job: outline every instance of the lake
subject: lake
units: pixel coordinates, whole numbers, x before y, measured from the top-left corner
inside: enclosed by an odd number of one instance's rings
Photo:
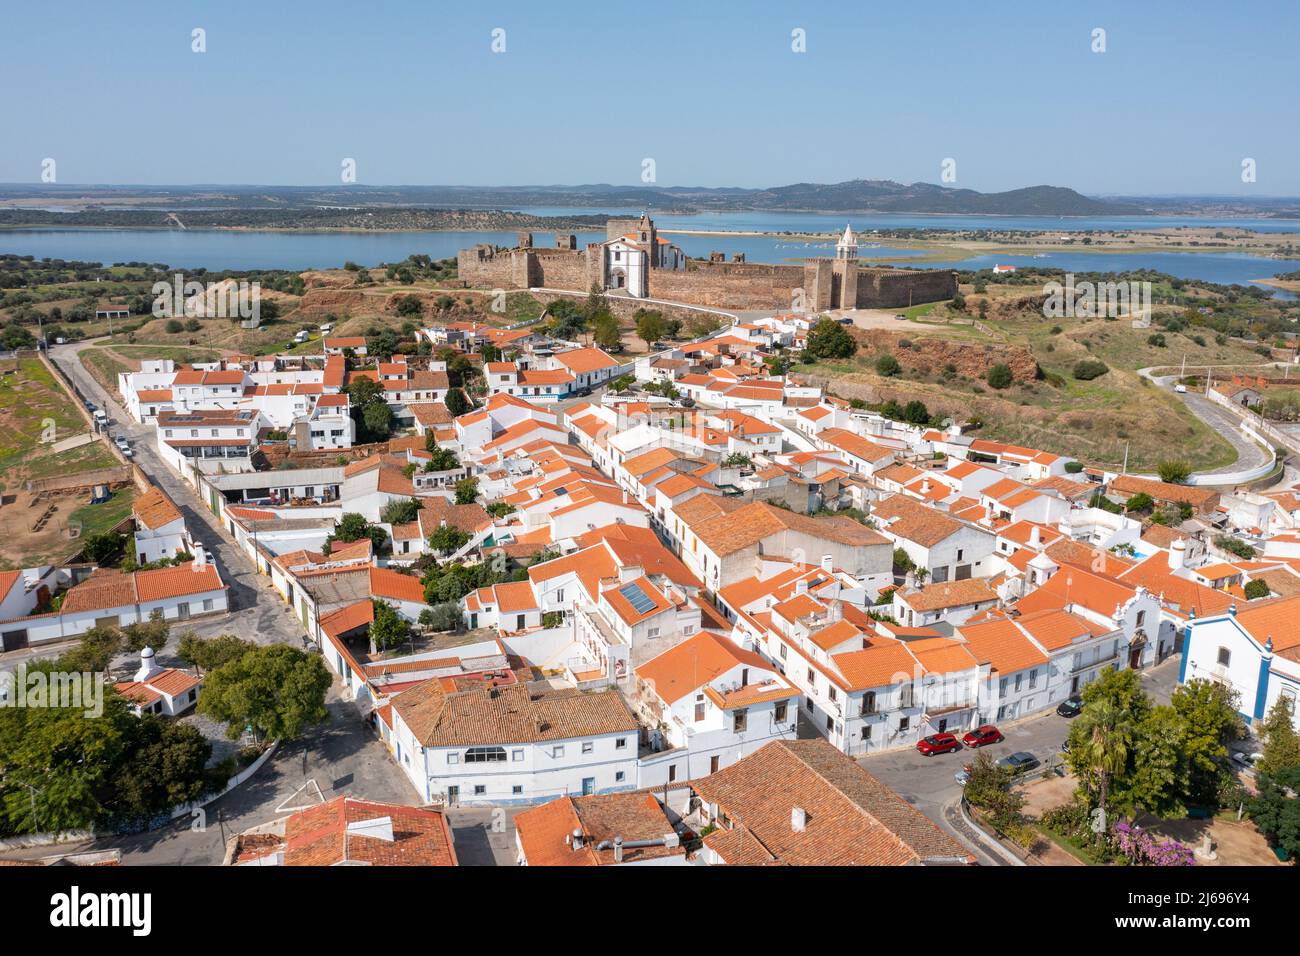
[[[418,253],[437,258],[453,257],[458,250],[481,243],[509,246],[515,244],[515,231],[471,232],[308,232],[104,229],[43,227],[0,231],[0,253],[112,263],[135,261],[166,264],[179,269],[229,270],[336,268],[350,260],[370,267]],[[1033,255],[978,256],[964,259],[923,259],[924,251],[890,246],[887,239],[871,244],[870,229],[910,228],[1055,230],[1064,231],[1179,225],[1241,225],[1262,230],[1300,232],[1300,222],[1143,217],[1124,219],[1049,219],[1029,217],[858,215],[803,213],[739,212],[677,216],[661,213],[655,220],[663,230],[798,231],[840,231],[847,218],[862,235],[861,258],[869,264],[872,259],[917,260],[914,267],[980,269],[999,263],[1020,266],[1045,266],[1074,272],[1154,269],[1184,278],[1237,284],[1300,268],[1300,261],[1278,260],[1238,253],[1110,253],[1075,251]],[[788,263],[812,256],[833,255],[834,242],[806,242],[778,236],[704,236],[675,234],[671,237],[689,256],[706,257],[711,252],[744,253],[749,262]],[[573,215],[612,212],[568,207],[533,208],[522,210],[538,215]],[[577,232],[578,243],[604,240],[603,231]],[[537,233],[538,246],[552,245],[550,233]]]

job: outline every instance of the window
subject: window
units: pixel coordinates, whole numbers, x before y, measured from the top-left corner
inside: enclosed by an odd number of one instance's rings
[[[774,720],[779,723],[785,722],[787,718],[788,708],[786,701],[778,701],[774,707]]]
[[[481,795],[485,795],[486,791],[485,785],[474,785],[474,795],[478,796]]]
[[[957,562],[962,561],[964,553],[964,549],[958,549],[956,554],[956,558]]]
[[[828,692],[829,700],[833,702],[837,700],[837,692],[836,688],[832,685],[828,685]]]
[[[733,717],[733,730],[738,733],[746,731],[747,725],[747,709],[742,708],[735,711]]]
[[[826,728],[829,733],[833,733],[834,729],[834,720],[829,714],[826,719]]]
[[[999,700],[1006,697],[1008,686],[1008,678],[1002,678],[999,682],[999,694],[998,692]]]
[[[861,712],[864,715],[872,715],[877,712],[876,699],[876,693],[873,691],[867,691],[862,697]]]
[[[671,782],[675,781],[677,776],[676,769],[676,764],[671,764],[668,769],[668,781]]]
[[[563,758],[565,749],[563,745],[557,745],[552,747],[552,758]]]
[[[787,654],[788,650],[786,644],[781,644],[779,647],[779,656],[782,661],[787,660]]]
[[[625,779],[625,771],[615,771],[615,782],[623,782]]]
[[[1136,617],[1135,626],[1138,628],[1142,628],[1144,626],[1145,616],[1145,610],[1140,610]]]
[[[1220,647],[1218,650],[1217,662],[1219,666],[1226,667],[1230,666],[1231,654],[1230,650],[1225,647]]]
[[[465,753],[465,763],[502,762],[506,761],[506,753],[503,747],[471,747]]]
[[[872,736],[873,725],[867,724],[862,727],[861,736],[862,740],[869,741]]]
[[[626,744],[627,738],[617,738],[615,742],[615,749],[626,749]]]
[[[705,720],[706,711],[706,707],[705,703],[696,701],[694,708],[694,721],[699,722]]]
[[[910,717],[904,716],[899,719],[898,732],[904,732],[908,730],[910,726]]]
[[[1038,668],[1033,668],[1029,673],[1029,689],[1033,690],[1036,686],[1038,672]]]
[[[511,760],[515,762],[520,762],[524,760],[524,749],[512,749]]]
[[[647,629],[647,638],[657,638],[660,634],[660,628],[656,627],[652,627]]]
[[[901,687],[900,698],[900,707],[909,708],[914,706],[914,685],[908,684]]]
[[[517,795],[522,794],[523,790],[522,785],[516,785],[518,784],[512,786],[512,794]]]
[[[581,750],[582,754],[592,754],[594,751],[594,742],[589,741],[581,743]]]
[[[1020,692],[1022,683],[1022,674],[1018,672],[1015,676],[1015,690],[1018,694]]]
[[[447,755],[447,764],[459,764],[460,760],[460,756],[458,753],[450,752]]]

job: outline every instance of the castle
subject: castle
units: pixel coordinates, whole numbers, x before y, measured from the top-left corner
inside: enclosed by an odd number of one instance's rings
[[[957,293],[956,273],[944,270],[910,270],[862,267],[858,261],[858,243],[849,226],[837,243],[835,257],[809,258],[802,264],[749,264],[740,253],[727,262],[723,253],[712,253],[708,260],[688,259],[680,248],[658,235],[653,220],[644,214],[638,219],[609,219],[606,240],[579,249],[574,235],[557,234],[555,248],[535,248],[531,233],[520,233],[515,249],[502,249],[484,243],[458,253],[458,276],[468,288],[503,289],[545,288],[586,292],[594,285],[615,295],[666,300],[720,308],[814,312],[843,308],[895,308],[950,298]]]

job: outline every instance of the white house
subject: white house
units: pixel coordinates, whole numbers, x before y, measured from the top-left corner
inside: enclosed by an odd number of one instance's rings
[[[392,745],[395,758],[423,801],[450,805],[520,803],[635,788],[637,770],[638,723],[616,690],[586,692],[553,688],[544,683],[486,684],[462,691],[449,691],[435,678],[392,697]]]

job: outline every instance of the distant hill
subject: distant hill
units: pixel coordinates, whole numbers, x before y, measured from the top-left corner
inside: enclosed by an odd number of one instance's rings
[[[989,194],[927,183],[902,184],[887,180],[861,179],[832,184],[800,183],[763,189],[700,187],[617,186],[606,184],[479,187],[457,186],[369,186],[363,185],[310,187],[218,186],[157,187],[0,185],[0,200],[40,197],[48,201],[76,205],[87,203],[109,208],[130,198],[135,209],[274,209],[410,207],[506,209],[535,206],[586,207],[627,211],[645,208],[662,211],[779,210],[783,211],[929,213],[1046,216],[1140,215],[1150,207],[1120,200],[1093,199],[1066,187],[1036,186]]]

